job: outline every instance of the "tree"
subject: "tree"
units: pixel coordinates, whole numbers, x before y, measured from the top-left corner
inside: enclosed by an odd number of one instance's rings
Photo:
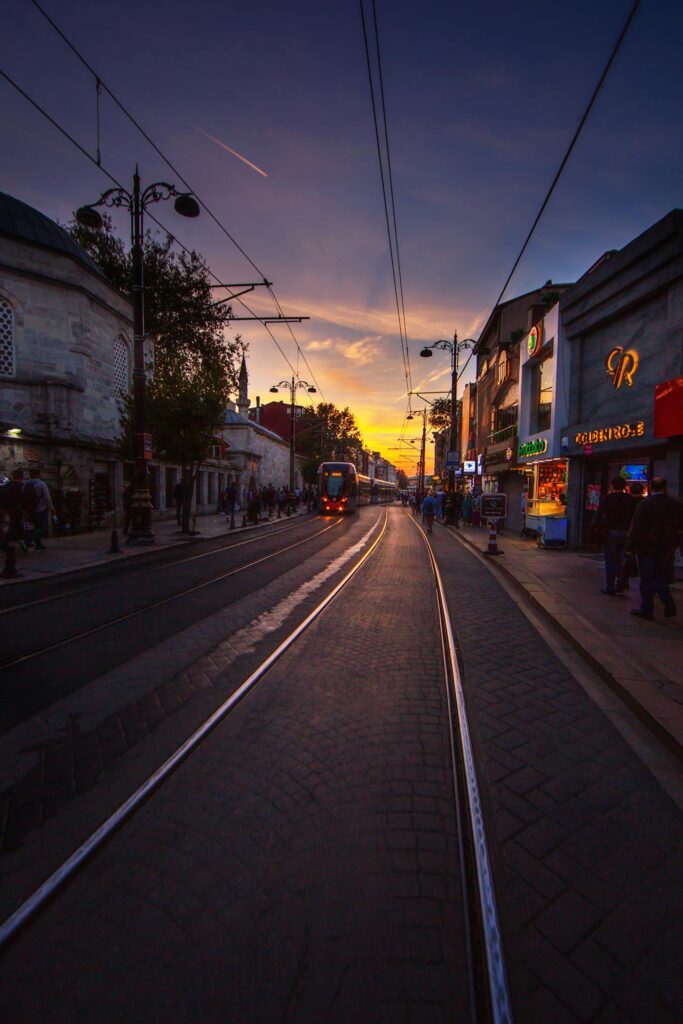
[[[192,498],[198,468],[207,455],[217,429],[221,423],[229,396],[238,386],[238,360],[244,350],[240,337],[225,337],[232,313],[229,305],[214,305],[208,272],[199,253],[176,252],[171,238],[160,239],[148,231],[145,236],[143,250],[145,297],[145,334],[154,338],[154,365],[147,384],[146,424],[153,438],[154,452],[158,457],[181,464],[185,489],[182,530],[189,533]],[[129,296],[131,287],[131,254],[113,232],[110,218],[105,217],[103,229],[95,231],[72,222],[67,229],[76,242],[90,255],[113,285]],[[122,447],[129,452],[132,430],[132,403],[130,397],[121,403]]]
[[[438,431],[450,431],[451,421],[451,398],[439,398],[434,401],[429,410],[428,419],[431,426]]]
[[[352,412],[346,407],[340,410],[333,403],[319,403],[316,408],[306,412],[302,417],[297,429],[296,445],[299,452],[309,457],[304,470],[305,479],[313,483],[320,462],[334,460],[355,462],[359,457],[363,444],[361,435]]]
[[[406,474],[403,470],[399,469],[397,471],[397,488],[400,490],[408,490],[408,478]]]

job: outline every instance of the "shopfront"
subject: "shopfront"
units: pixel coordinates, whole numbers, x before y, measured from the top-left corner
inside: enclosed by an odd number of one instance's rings
[[[574,546],[594,547],[591,528],[594,513],[612,478],[622,476],[629,488],[637,482],[647,491],[652,476],[664,476],[674,497],[681,494],[682,437],[672,418],[654,414],[662,395],[676,393],[672,387],[683,373],[680,310],[683,303],[683,214],[674,211],[616,254],[604,259],[561,298],[561,318],[571,357],[568,425],[563,432],[564,449],[570,460],[567,499]]]

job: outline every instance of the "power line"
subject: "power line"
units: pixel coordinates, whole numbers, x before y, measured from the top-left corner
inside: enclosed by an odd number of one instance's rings
[[[125,186],[94,157],[61,125],[8,74],[0,67],[0,75],[71,143],[116,186],[126,191]],[[147,216],[163,230],[169,238],[188,254],[192,251],[186,246],[156,217],[148,211]],[[270,330],[267,324],[263,325],[290,368],[294,373],[294,368],[283,350]],[[199,263],[213,279],[219,284],[223,283],[220,279],[202,259]],[[253,315],[255,315],[245,302],[240,300],[242,305]]]
[[[372,72],[372,68],[364,6],[364,0],[359,0],[362,26],[373,118],[382,192],[391,268],[396,305],[401,346],[407,390],[411,391],[411,384],[407,354],[407,340],[404,333],[404,325],[401,318],[401,310],[396,267],[394,257],[394,245],[392,238],[388,206],[387,194],[377,113],[377,107]]]
[[[515,261],[482,332],[486,329],[514,274],[530,241],[552,195],[596,100],[638,9],[641,0],[634,0],[633,5],[590,99],[543,201],[518,255]]]
[[[48,14],[37,0],[30,1],[93,77],[100,88],[106,92],[121,111],[141,134],[148,143],[185,186],[191,192],[208,215],[264,281],[268,279],[260,268],[203,200],[121,101],[107,85],[75,45]],[[313,377],[313,373],[289,324],[288,326],[293,340],[299,353],[302,357]],[[272,287],[267,287],[280,314],[284,315],[279,302],[275,297]],[[245,308],[249,308],[242,300],[238,299]],[[273,333],[268,330],[268,333],[274,341]],[[316,380],[318,389],[322,395],[322,390]],[[98,133],[98,154],[99,152],[99,131]]]

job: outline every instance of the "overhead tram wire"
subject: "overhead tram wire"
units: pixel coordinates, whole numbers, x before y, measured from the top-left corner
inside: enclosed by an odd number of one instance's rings
[[[101,87],[159,156],[193,195],[208,215],[265,282],[267,278],[260,268],[203,200],[126,107],[106,84],[74,44],[58,26],[37,0],[31,0],[32,4],[46,20]],[[311,375],[315,377],[289,324],[288,325],[291,336]],[[280,315],[283,315],[282,308],[274,293],[271,285],[268,289]],[[251,315],[255,315],[243,300],[237,299],[240,303]],[[275,340],[273,334],[267,329],[267,325],[263,324],[271,338]],[[315,382],[322,396],[322,390]]]
[[[407,325],[405,313],[405,307],[396,212],[391,153],[388,131],[386,107],[377,15],[376,10],[376,0],[372,0],[378,75],[379,79],[386,156],[387,164],[396,256],[396,260],[404,335],[405,340],[408,375],[410,379],[410,366]]]
[[[534,233],[563,172],[583,128],[591,112],[600,91],[613,64],[634,18],[641,0],[634,0],[631,9],[594,90],[555,175],[509,274],[486,322],[488,323],[504,295]],[[473,355],[472,349],[460,373],[463,373]]]
[[[404,336],[404,328],[401,318],[401,312],[392,238],[388,208],[387,193],[386,187],[375,96],[375,91],[372,74],[372,68],[364,8],[364,0],[359,0],[361,18],[373,117],[381,183],[392,275],[404,368],[405,379],[408,392],[412,390],[406,351],[407,351],[407,340]]]
[[[83,155],[95,166],[117,187],[125,190],[125,186],[100,162],[94,157],[4,70],[0,67],[0,75]],[[191,250],[180,241],[158,218],[148,211],[147,216],[163,230],[168,237],[184,251],[190,255]],[[293,365],[269,328],[267,324],[262,324],[294,374]],[[201,264],[206,271],[218,284],[222,284],[221,280],[202,259]],[[251,315],[257,316],[244,301],[240,300],[241,304],[246,308]]]

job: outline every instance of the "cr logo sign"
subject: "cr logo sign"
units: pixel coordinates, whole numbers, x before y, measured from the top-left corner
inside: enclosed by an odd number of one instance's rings
[[[607,356],[605,365],[607,374],[612,377],[614,389],[621,389],[624,379],[630,388],[633,383],[633,377],[638,367],[639,361],[638,354],[633,350],[626,350],[621,346],[615,346]]]

